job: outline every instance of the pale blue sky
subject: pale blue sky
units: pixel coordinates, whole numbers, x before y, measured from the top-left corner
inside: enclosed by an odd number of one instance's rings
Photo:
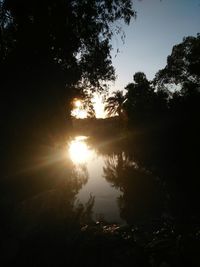
[[[134,6],[137,13],[137,19],[132,21],[129,26],[122,25],[126,35],[125,44],[122,43],[119,36],[115,36],[112,41],[113,49],[112,54],[114,66],[118,77],[115,83],[110,87],[110,93],[114,90],[121,90],[129,83],[133,81],[133,74],[138,71],[142,71],[146,74],[148,79],[153,79],[156,72],[160,69],[164,68],[166,64],[167,56],[171,54],[172,48],[175,44],[182,42],[182,38],[190,35],[195,36],[200,30],[200,0],[133,0]],[[94,101],[96,102],[95,107],[97,117],[103,117],[105,116],[103,104],[100,97],[95,97]],[[121,52],[115,57],[117,49]]]
[[[118,78],[115,83],[116,84],[111,86],[112,90],[122,90],[128,83],[132,81],[133,74],[138,71],[142,71],[146,73],[148,79],[152,79],[157,71],[166,65],[166,58],[171,52],[173,45],[181,42],[184,36],[188,36],[191,35],[196,36],[197,32],[200,32],[200,0],[140,0],[133,0],[134,6],[137,13],[137,19],[132,21],[130,25],[123,27],[126,34],[125,44],[123,45],[119,37],[114,38],[112,42],[114,48],[112,54],[113,58],[113,62]],[[116,58],[115,56],[117,48],[121,49]]]

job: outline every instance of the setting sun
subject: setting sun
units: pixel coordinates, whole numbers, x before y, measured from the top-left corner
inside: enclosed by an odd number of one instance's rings
[[[74,104],[75,104],[75,107],[80,108],[82,104],[83,103],[79,100],[76,100]]]
[[[71,112],[71,115],[76,118],[78,119],[82,119],[87,118],[87,112],[84,108],[83,106],[83,102],[81,100],[77,99],[75,99],[73,103],[74,108],[73,109]]]
[[[84,102],[81,100],[76,98],[73,102],[73,110],[71,111],[71,115],[77,119],[83,119],[88,117],[88,112],[84,105]],[[103,98],[96,94],[95,93],[91,101],[94,109],[96,118],[105,118],[104,105],[104,104],[102,99]]]

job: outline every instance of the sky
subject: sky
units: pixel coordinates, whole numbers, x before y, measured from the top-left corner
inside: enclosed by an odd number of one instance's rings
[[[114,48],[112,52],[113,62],[118,78],[112,88],[116,90],[122,90],[128,83],[132,81],[133,74],[138,71],[142,71],[146,74],[148,79],[152,79],[157,71],[166,65],[167,56],[171,54],[172,47],[176,44],[182,42],[183,37],[191,35],[195,36],[200,30],[200,0],[133,0],[134,6],[137,12],[137,16],[136,20],[133,20],[129,26],[123,26],[126,36],[124,46],[117,36],[118,41],[114,38],[112,43]],[[120,52],[115,58],[116,50],[118,47]]]
[[[164,68],[166,64],[167,56],[171,54],[172,48],[175,45],[182,42],[183,38],[190,35],[195,36],[200,30],[200,0],[133,0],[133,6],[137,13],[137,17],[136,20],[132,20],[131,24],[128,26],[121,24],[126,35],[125,43],[122,42],[119,36],[115,36],[112,41],[113,50],[112,51],[112,55],[113,65],[116,71],[117,79],[114,84],[111,84],[110,92],[117,90],[121,90],[129,83],[133,81],[133,74],[138,71],[144,72],[149,80],[153,79],[156,72],[160,69]],[[104,116],[103,107],[100,100],[96,98],[97,105],[95,105],[97,117],[101,117]],[[117,49],[121,51],[115,57]]]

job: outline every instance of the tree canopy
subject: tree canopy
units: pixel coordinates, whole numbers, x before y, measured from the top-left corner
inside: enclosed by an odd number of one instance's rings
[[[173,47],[171,55],[168,56],[167,60],[167,64],[164,69],[160,70],[156,75],[154,81],[155,84],[161,87],[166,84],[179,84],[184,91],[187,88],[192,87],[199,88],[200,84],[200,34],[197,34],[197,37],[189,36],[183,39],[183,42],[174,46]]]
[[[122,19],[128,24],[131,18],[135,13],[132,8],[132,1],[116,0],[94,0],[90,1],[80,0],[72,0],[68,1],[58,0],[42,1],[29,0],[31,1],[19,0],[14,1],[8,0],[1,1],[0,12],[1,29],[0,33],[1,39],[0,45],[1,53],[1,61],[18,61],[18,65],[24,64],[31,66],[38,63],[42,64],[49,63],[57,64],[66,73],[66,83],[70,85],[83,78],[87,79],[91,85],[97,86],[100,79],[107,80],[114,78],[114,70],[112,66],[110,55],[111,46],[110,41],[111,37],[120,29],[115,22]]]
[[[131,0],[71,0],[67,1],[61,0],[43,0],[45,1],[32,0],[28,1],[24,0],[2,0],[0,3],[0,69],[2,78],[0,82],[2,90],[1,113],[1,119],[10,127],[22,125],[33,125],[35,120],[37,125],[44,126],[44,122],[49,124],[53,118],[57,123],[60,118],[64,123],[68,112],[70,115],[70,102],[73,97],[82,90],[88,88],[91,90],[100,90],[104,88],[101,81],[107,81],[115,79],[114,69],[112,65],[110,52],[112,47],[110,43],[112,36],[122,32],[117,22],[122,19],[127,25],[135,14]],[[53,126],[54,129],[59,128]]]
[[[126,103],[126,107],[127,113],[130,118],[134,117],[135,120],[139,121],[139,120],[143,120],[142,117],[148,113],[152,106],[151,104],[152,104],[153,89],[150,84],[150,83],[147,79],[145,74],[142,72],[138,72],[133,75],[133,79],[134,81],[133,83],[129,83],[125,88],[125,90],[127,90],[126,96],[127,100]],[[135,118],[138,117],[139,115],[139,119]]]
[[[120,117],[121,117],[124,110],[124,104],[126,100],[126,98],[123,93],[123,91],[119,91],[113,92],[112,96],[107,99],[106,102],[105,107],[105,111],[107,111],[108,116],[117,115]]]

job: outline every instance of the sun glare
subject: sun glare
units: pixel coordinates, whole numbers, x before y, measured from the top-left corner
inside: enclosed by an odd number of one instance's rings
[[[82,119],[87,118],[87,111],[83,108],[83,104],[82,101],[77,99],[77,100],[74,101],[73,106],[74,104],[74,108],[71,112],[71,115],[74,117],[78,119]]]
[[[73,107],[74,107],[72,111],[71,110],[71,115],[76,118],[79,119],[83,119],[88,117],[88,114],[86,109],[84,108],[83,101],[79,99],[75,98],[73,102]],[[94,96],[92,100],[93,108],[94,106],[95,114],[96,118],[105,118],[104,106],[103,102],[102,97],[97,95],[98,94],[94,94]]]
[[[85,141],[86,138],[82,136],[78,136],[70,143],[68,153],[69,151],[69,155],[73,163],[78,164],[83,164],[87,162],[87,160],[91,158],[92,154],[92,150],[90,149],[89,148]]]
[[[93,101],[94,108],[95,110],[96,118],[105,118],[104,106],[102,97],[97,95],[98,94],[94,94]]]
[[[76,100],[75,102],[75,106],[76,108],[80,108],[82,104],[80,100]]]
[[[77,108],[73,110],[72,109],[71,115],[76,118],[78,119],[82,119],[87,118],[87,112],[84,110],[82,110]]]

